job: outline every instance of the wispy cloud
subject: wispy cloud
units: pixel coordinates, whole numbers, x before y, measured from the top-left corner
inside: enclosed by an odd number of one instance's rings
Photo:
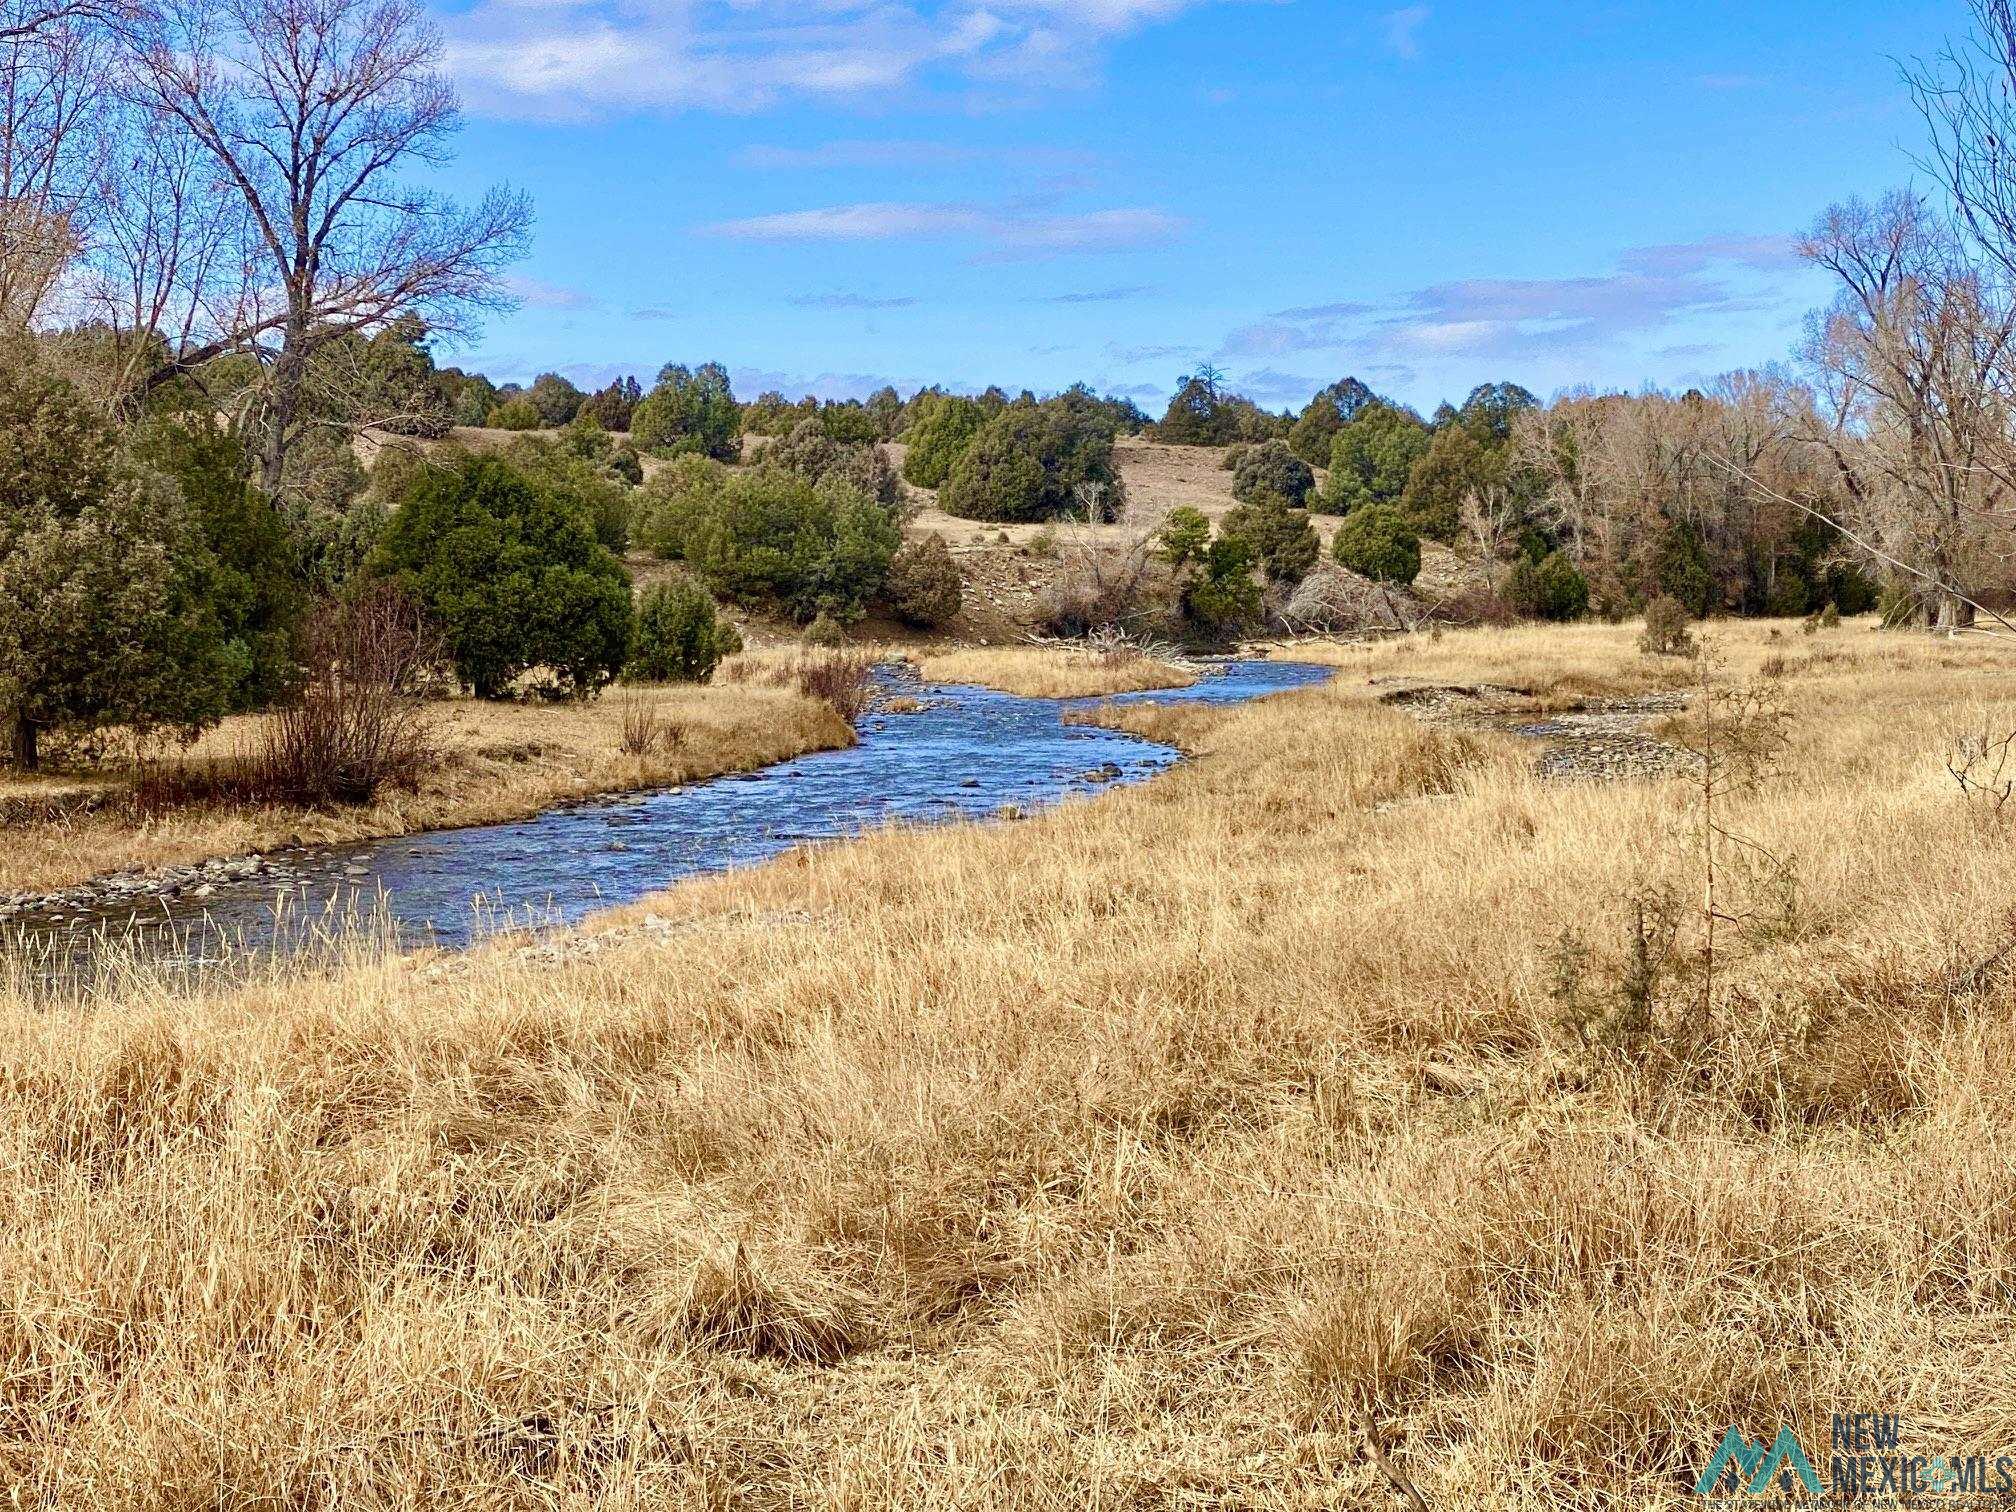
[[[552,284],[527,276],[514,274],[505,276],[503,283],[506,293],[523,306],[536,309],[563,310],[581,310],[593,307],[597,300],[584,292]]]
[[[1105,356],[1112,363],[1119,366],[1133,366],[1150,362],[1176,362],[1186,366],[1194,365],[1203,354],[1200,347],[1170,344],[1145,344],[1141,345],[1108,345]]]
[[[1303,405],[1330,380],[1263,367],[1237,374],[1230,380],[1229,387],[1263,406],[1278,407]]]
[[[1612,271],[1602,274],[1541,279],[1479,278],[1436,283],[1385,302],[1351,300],[1286,309],[1232,332],[1219,351],[1220,358],[1263,358],[1318,351],[1376,352],[1417,359],[1463,355],[1518,356],[1544,349],[1588,349],[1662,329],[1692,315],[1738,313],[1773,307],[1782,299],[1781,281],[1798,266],[1789,238],[1718,236],[1692,242],[1639,247],[1620,254]]]
[[[1419,56],[1419,33],[1432,14],[1430,6],[1416,4],[1387,12],[1382,18],[1385,41],[1390,50],[1403,59],[1413,59]]]
[[[818,294],[789,296],[787,302],[797,307],[837,310],[877,311],[913,307],[919,302],[915,297],[874,297],[856,293],[837,292]]]
[[[1213,0],[701,0],[479,0],[446,21],[448,65],[474,110],[557,121],[636,110],[755,111],[789,101],[884,100],[895,91],[948,88],[963,94],[991,91],[1026,95],[1086,84],[1097,76],[1106,45],[1138,29]]]
[[[1151,286],[1136,284],[1098,290],[1071,292],[1039,297],[1032,302],[1063,305],[1078,305],[1120,302],[1152,292]]]
[[[981,243],[986,260],[1036,259],[1072,253],[1120,252],[1165,243],[1180,234],[1185,224],[1177,217],[1153,208],[1121,208],[1079,212],[1031,211],[954,203],[865,202],[735,219],[701,227],[703,234],[740,240],[778,242],[860,242],[902,240],[959,239]]]
[[[827,371],[809,375],[777,370],[737,366],[729,370],[734,393],[745,399],[774,389],[792,402],[810,395],[824,399],[865,399],[884,386],[909,394],[924,385],[917,378],[870,373]]]
[[[981,164],[1051,171],[1089,168],[1099,161],[1098,155],[1089,151],[1032,145],[976,146],[926,140],[894,139],[875,140],[841,139],[801,146],[754,144],[738,149],[732,160],[736,166],[757,171],[824,171],[850,168],[923,171],[959,169]]]

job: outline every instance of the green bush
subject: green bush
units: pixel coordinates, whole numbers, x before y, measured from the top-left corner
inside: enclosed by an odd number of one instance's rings
[[[13,760],[27,769],[37,765],[45,732],[78,737],[119,724],[143,734],[166,726],[191,737],[226,711],[254,669],[230,646],[209,598],[219,564],[206,539],[205,523],[172,477],[138,470],[119,456],[94,404],[42,368],[26,339],[0,353],[0,716],[11,730]],[[233,532],[241,520],[217,520]]]
[[[1678,525],[1667,530],[1654,552],[1652,566],[1656,591],[1675,600],[1697,619],[1706,615],[1714,605],[1718,587],[1706,545],[1692,526]]]
[[[873,422],[875,430],[873,439],[886,441],[895,439],[901,428],[905,411],[905,402],[893,386],[885,385],[871,394],[862,407]]]
[[[219,652],[229,669],[224,707],[231,713],[266,707],[288,691],[296,672],[295,640],[306,606],[295,572],[295,553],[281,516],[263,494],[247,482],[248,461],[240,440],[200,406],[158,413],[132,428],[127,435],[127,456],[138,467],[169,479],[190,509],[195,531],[211,557],[200,583],[200,597],[220,636]]]
[[[1184,505],[1172,508],[1164,518],[1156,538],[1157,549],[1164,560],[1178,570],[1202,558],[1211,540],[1211,522],[1201,511],[1191,506]]]
[[[720,619],[714,599],[701,584],[683,576],[649,586],[638,598],[631,657],[625,674],[634,681],[706,683],[721,660],[742,650],[742,638],[734,626]]]
[[[1827,570],[1824,593],[1840,614],[1853,616],[1866,613],[1877,607],[1881,596],[1879,585],[1854,565],[1838,562]]]
[[[459,677],[480,697],[501,697],[520,674],[538,669],[552,691],[576,695],[594,692],[618,672],[625,662],[632,624],[631,588],[620,563],[596,538],[586,511],[497,457],[470,457],[416,473],[374,557],[373,571],[397,581],[444,633]]]
[[[522,397],[515,397],[489,410],[485,423],[489,428],[513,431],[526,431],[538,429],[542,424],[542,418],[537,408],[528,400]]]
[[[1522,555],[1508,578],[1506,596],[1514,611],[1527,616],[1557,622],[1578,619],[1587,611],[1590,600],[1590,587],[1587,579],[1562,551],[1556,550],[1535,561],[1529,556]]]
[[[1684,605],[1672,598],[1661,595],[1650,600],[1645,607],[1644,626],[1638,641],[1639,649],[1649,655],[1690,657],[1696,648],[1689,629],[1690,618]]]
[[[883,504],[893,505],[899,501],[900,489],[896,473],[885,452],[875,441],[844,441],[834,439],[818,420],[801,421],[786,438],[763,453],[764,463],[797,473],[815,483],[831,480],[847,482]]]
[[[591,413],[584,410],[558,430],[555,442],[570,455],[600,467],[605,467],[614,451],[614,443],[608,432]]]
[[[1327,467],[1330,461],[1334,439],[1345,423],[1334,405],[1319,397],[1308,405],[1291,429],[1287,439],[1290,449],[1312,467]]]
[[[1419,572],[1421,559],[1418,538],[1403,520],[1397,509],[1388,505],[1376,504],[1354,510],[1340,525],[1333,543],[1332,555],[1340,565],[1363,576],[1402,586],[1411,584]]]
[[[633,491],[606,468],[586,458],[564,436],[559,442],[526,435],[515,440],[502,452],[506,461],[524,477],[549,491],[563,505],[590,521],[597,540],[610,551],[619,555],[629,547]]]
[[[980,404],[969,398],[941,393],[920,396],[904,433],[906,448],[902,477],[917,487],[941,488],[955,463],[987,421]]]
[[[891,559],[884,595],[892,611],[906,623],[918,628],[935,629],[953,620],[963,603],[963,581],[944,538],[932,533],[902,546]]]
[[[481,374],[466,374],[455,368],[441,369],[440,377],[450,405],[450,417],[455,424],[473,427],[482,427],[488,424],[488,417],[499,401],[497,387]]]
[[[1196,569],[1183,589],[1183,607],[1192,621],[1210,631],[1223,634],[1255,619],[1261,608],[1261,587],[1252,575],[1256,557],[1250,543],[1243,538],[1222,536],[1210,542],[1196,562]]]
[[[1113,460],[1113,433],[1099,416],[1053,400],[1042,405],[1019,403],[1007,407],[981,430],[955,462],[940,493],[940,508],[959,517],[990,521],[1037,521],[1060,516],[1082,516],[1091,509],[1110,519],[1124,499],[1124,489]]]
[[[1271,440],[1244,448],[1235,467],[1232,491],[1234,499],[1250,504],[1265,495],[1279,496],[1292,506],[1303,505],[1315,484],[1313,471],[1281,441]]]
[[[1292,507],[1277,494],[1263,494],[1253,502],[1238,505],[1226,513],[1221,526],[1224,536],[1248,541],[1269,583],[1297,584],[1315,568],[1321,552],[1321,541],[1306,511]]]
[[[542,426],[556,428],[569,424],[579,412],[586,397],[571,381],[556,373],[544,373],[537,376],[526,394],[526,399],[539,414]]]
[[[641,402],[642,394],[638,382],[634,377],[626,377],[610,384],[587,398],[579,412],[591,418],[607,432],[628,433],[637,403]]]
[[[1507,467],[1503,445],[1483,443],[1462,424],[1448,424],[1437,430],[1426,450],[1413,465],[1400,498],[1400,511],[1417,533],[1446,542],[1454,541],[1461,527],[1461,504],[1467,495],[1505,486]]]
[[[823,613],[852,621],[881,593],[902,534],[892,509],[836,478],[817,484],[796,473],[768,466],[732,472],[693,457],[660,472],[642,488],[639,534],[644,544],[663,558],[681,560],[715,593],[740,603],[779,606],[803,623]]]
[[[805,415],[802,407],[793,405],[775,390],[764,392],[743,408],[742,417],[743,430],[746,434],[761,436],[780,436],[788,433]],[[812,407],[816,418],[816,403]]]
[[[859,402],[831,402],[822,408],[818,421],[820,429],[829,440],[842,444],[871,445],[882,438],[882,424],[878,416]]]
[[[1779,570],[1774,581],[1770,584],[1765,596],[1764,613],[1773,617],[1799,617],[1806,613],[1812,598],[1811,585],[1790,563]]]
[[[285,532],[293,575],[313,597],[339,597],[363,571],[390,522],[393,510],[375,490],[334,510],[305,509],[297,505],[284,510]]]
[[[1429,449],[1429,431],[1414,413],[1374,400],[1340,428],[1333,439],[1329,470],[1321,497],[1323,508],[1332,513],[1347,513],[1366,506],[1396,504],[1404,492],[1415,462]]]
[[[630,433],[638,448],[664,455],[697,454],[728,462],[738,458],[741,411],[733,396],[726,369],[712,362],[693,371],[677,364],[662,368],[652,392],[637,403],[631,416]]]
[[[1213,373],[1182,377],[1161,421],[1154,428],[1155,440],[1172,445],[1221,446],[1239,442],[1257,442],[1276,437],[1285,437],[1289,426],[1285,417],[1272,416],[1244,396],[1220,393]]]
[[[1312,467],[1327,467],[1331,459],[1334,438],[1347,422],[1375,398],[1371,390],[1357,378],[1346,378],[1326,388],[1313,397],[1291,428],[1286,439],[1291,450]]]

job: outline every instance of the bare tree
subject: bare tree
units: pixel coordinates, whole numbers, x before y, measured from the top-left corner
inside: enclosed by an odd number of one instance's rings
[[[87,240],[96,199],[92,191],[105,150],[103,109],[107,54],[104,36],[65,11],[26,13],[0,0],[0,321],[20,328],[46,315],[63,278]]]
[[[0,0],[0,46],[9,46],[119,18],[130,13],[122,0]]]
[[[1896,192],[1875,205],[1852,201],[1830,208],[1801,242],[1802,255],[1838,279],[1838,300],[1814,324],[1805,349],[1824,409],[1812,440],[1832,457],[1843,481],[1857,533],[1929,586],[1928,618],[1941,627],[1971,626],[1982,578],[2007,549],[2012,510],[2009,381],[2016,330],[2016,307],[2002,281],[1967,262],[1954,229],[1913,195]]]
[[[1623,396],[1597,396],[1586,391],[1564,396],[1548,408],[1523,411],[1513,417],[1512,450],[1515,468],[1540,482],[1536,514],[1556,531],[1576,564],[1585,565],[1608,545],[1611,534],[1612,492],[1597,461],[1601,437],[1606,433]]]
[[[271,493],[281,487],[289,448],[304,424],[303,396],[317,352],[342,336],[373,331],[404,314],[418,315],[436,332],[454,332],[473,312],[505,306],[500,271],[522,251],[531,216],[524,197],[499,188],[465,209],[400,177],[441,162],[459,119],[453,92],[437,71],[440,41],[413,0],[149,0],[121,30],[129,58],[127,97],[164,127],[184,132],[210,160],[244,209],[253,272],[240,297],[203,310],[210,327],[164,359],[145,379],[150,387],[228,352],[251,352],[263,368],[258,455],[261,485]]]
[[[1516,538],[1521,524],[1521,511],[1510,487],[1502,481],[1481,483],[1466,490],[1459,504],[1459,515],[1462,527],[1476,549],[1478,560],[1486,576],[1486,587],[1491,594],[1496,595],[1501,562],[1506,546]]]
[[[1921,162],[1945,187],[1962,224],[1985,256],[2006,276],[2016,279],[2016,92],[2016,14],[2009,0],[1968,0],[1975,26],[1972,35],[1929,60],[1917,62],[1906,70],[1906,80],[1930,131],[1930,145]]]
[[[200,345],[214,331],[242,326],[253,306],[257,257],[242,202],[206,152],[187,133],[151,131],[147,115],[128,112],[117,123],[117,148],[99,179],[96,223],[76,276],[73,306],[88,326],[88,338],[70,360],[84,390],[97,396],[109,414],[118,411],[177,355]]]

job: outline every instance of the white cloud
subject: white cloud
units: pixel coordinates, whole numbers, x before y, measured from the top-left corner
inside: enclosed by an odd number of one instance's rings
[[[1167,242],[1182,232],[1184,224],[1178,217],[1151,208],[1121,208],[1084,212],[1027,211],[957,203],[867,202],[791,211],[725,221],[701,228],[704,234],[741,240],[781,242],[855,242],[897,240],[960,239],[981,242],[986,260],[1024,260],[1067,254],[1124,251]]]
[[[753,144],[737,151],[732,159],[736,166],[753,170],[818,171],[848,168],[922,170],[965,168],[980,164],[994,164],[1012,168],[1056,171],[1087,168],[1099,162],[1096,154],[1089,151],[1035,146],[978,147],[938,141],[901,139],[871,140],[842,139],[804,146]]]
[[[1105,43],[1209,0],[479,0],[446,21],[448,66],[475,111],[565,122],[631,110],[702,109],[746,113],[795,99],[880,101],[892,92],[944,83],[962,92],[1006,87],[1023,94],[1086,83],[1096,74]]]
[[[702,228],[705,234],[752,241],[859,241],[920,238],[979,233],[989,224],[986,214],[976,208],[948,205],[875,202],[785,212],[719,222]]]
[[[1404,59],[1415,59],[1419,54],[1418,33],[1433,13],[1427,5],[1411,5],[1387,13],[1382,17],[1387,46],[1398,56]]]
[[[835,292],[822,294],[788,296],[787,302],[797,307],[842,310],[878,311],[913,307],[919,302],[914,296],[879,297],[847,292]]]
[[[1244,372],[1231,379],[1229,385],[1233,390],[1264,406],[1302,406],[1330,380],[1264,368]]]
[[[1788,238],[1719,236],[1691,242],[1633,248],[1621,253],[1610,273],[1554,278],[1474,278],[1431,285],[1382,302],[1348,301],[1292,308],[1234,331],[1220,349],[1220,357],[1264,358],[1309,351],[1383,352],[1406,358],[1530,355],[1542,349],[1592,349],[1663,329],[1692,316],[1734,314],[1777,307],[1784,300],[1783,278],[1799,266]]]
[[[552,284],[527,276],[512,274],[502,280],[506,293],[521,305],[536,309],[574,310],[590,308],[597,302],[592,297],[580,291]]]
[[[910,393],[923,386],[923,380],[872,373],[824,372],[813,375],[804,375],[777,370],[738,366],[731,368],[731,381],[734,393],[746,400],[766,391],[776,391],[794,402],[808,395],[834,400],[865,399],[884,386],[895,387],[900,393]]]
[[[1095,290],[1075,291],[1040,297],[1033,302],[1064,305],[1077,305],[1121,302],[1153,292],[1152,286],[1136,284]]]

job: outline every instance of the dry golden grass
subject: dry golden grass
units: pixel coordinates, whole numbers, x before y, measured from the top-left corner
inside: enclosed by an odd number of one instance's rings
[[[1487,683],[1527,690],[1546,702],[1595,695],[1623,695],[1692,687],[1697,675],[1697,665],[1689,658],[1643,655],[1635,647],[1640,621],[1617,626],[1591,622],[1568,625],[1523,624],[1511,628],[1396,637],[1359,642],[1309,640],[1281,642],[1273,653],[1282,658],[1333,665],[1356,679],[1403,677],[1468,684]],[[1693,627],[1696,638],[1719,646],[1732,676],[1751,677],[1773,655],[1798,664],[1815,657],[1832,667],[1886,663],[1907,669],[1937,665],[1941,654],[1960,655],[1966,665],[1998,666],[1998,659],[1971,649],[1951,652],[1899,637],[1874,634],[1871,621],[1851,621],[1834,630],[1805,635],[1798,620],[1723,622]]]
[[[1077,698],[1189,686],[1197,679],[1194,671],[1150,656],[1131,652],[1103,652],[1065,648],[1024,646],[1016,647],[971,648],[910,656],[927,682],[980,685],[1027,698]]]
[[[1730,1422],[1764,1437],[1786,1416],[1824,1447],[1828,1411],[1901,1412],[1908,1450],[2016,1451],[2016,1205],[2009,1186],[2016,993],[2006,969],[1967,972],[2009,937],[2011,825],[1969,812],[1941,766],[1950,730],[1971,720],[2016,726],[2016,679],[1994,649],[1843,633],[1787,642],[1794,738],[1785,778],[1725,812],[1731,826],[1797,860],[1801,905],[1725,963],[1704,1017],[1691,979],[1659,997],[1653,1034],[1620,1050],[1585,1050],[1558,1027],[1549,947],[1571,925],[1614,956],[1634,889],[1697,884],[1684,784],[1557,787],[1532,778],[1525,745],[1415,724],[1355,678],[1243,708],[1131,708],[1124,718],[1199,753],[1171,775],[1018,825],[890,833],[682,887],[613,921],[602,952],[548,967],[494,948],[456,969],[368,962],[341,978],[182,1000],[139,985],[77,1012],[1,1004],[0,1477],[25,1505],[130,1508],[1392,1506],[1357,1443],[1369,1428],[1437,1508],[1642,1507],[1677,1503]],[[1462,679],[1648,677],[1625,628],[1465,636],[1375,652],[1392,670]],[[1774,644],[1747,628],[1725,633],[1738,665]]]
[[[170,866],[295,842],[330,843],[521,818],[566,800],[606,792],[665,785],[751,768],[852,741],[851,730],[826,704],[774,687],[709,686],[619,690],[584,704],[500,704],[463,700],[439,705],[435,723],[442,759],[414,792],[387,791],[371,805],[321,810],[265,805],[201,806],[142,817],[120,803],[46,822],[10,824],[0,858],[0,891],[51,891],[109,871]],[[253,745],[258,715],[229,720],[205,736],[184,758],[193,766],[230,760]],[[623,751],[625,709],[641,699],[679,736],[642,757]],[[34,784],[7,784],[0,797],[32,795]]]

